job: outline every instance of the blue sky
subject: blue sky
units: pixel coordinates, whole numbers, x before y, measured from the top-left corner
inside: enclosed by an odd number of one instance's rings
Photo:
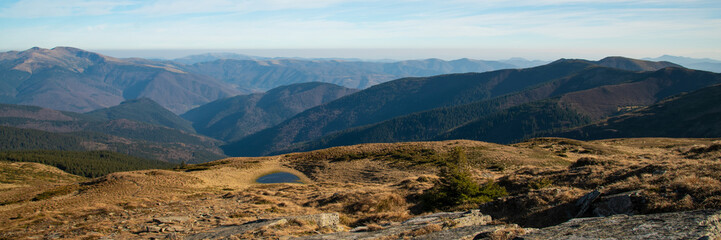
[[[435,57],[449,59],[465,57],[479,59],[497,59],[520,57],[533,59],[580,58],[597,59],[605,56],[620,55],[631,57],[656,57],[664,54],[721,59],[721,0],[662,1],[658,0],[616,0],[598,1],[576,0],[455,0],[433,1],[402,0],[398,1],[350,0],[272,0],[250,1],[212,0],[100,0],[96,1],[80,0],[0,0],[0,50],[23,50],[35,46],[46,48],[69,46],[123,55],[123,50],[145,50],[124,52],[150,58],[150,52],[158,57],[175,57],[186,49],[197,51],[232,51],[262,55],[317,57],[401,58],[420,58]]]

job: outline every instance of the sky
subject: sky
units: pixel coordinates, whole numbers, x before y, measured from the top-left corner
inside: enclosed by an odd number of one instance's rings
[[[657,57],[665,54],[679,56],[721,59],[721,0],[666,1],[662,0],[612,0],[600,1],[578,0],[445,0],[439,1],[393,0],[202,0],[0,0],[0,51],[23,50],[33,47],[52,48],[56,46],[67,46],[96,51],[118,57],[172,58],[204,52],[232,52],[271,57],[337,57],[370,59],[465,58],[494,60],[515,57],[548,60],[563,58],[599,59],[606,56]]]

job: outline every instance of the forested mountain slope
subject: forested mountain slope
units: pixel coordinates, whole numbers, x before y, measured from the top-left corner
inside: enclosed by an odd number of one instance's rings
[[[328,83],[312,82],[278,87],[264,93],[258,93],[247,95],[241,95],[212,102],[191,110],[181,116],[190,120],[197,131],[208,136],[227,141],[236,140],[258,131],[275,125],[305,110],[331,101],[344,96],[359,91],[355,89],[351,89]]]
[[[453,105],[425,112],[421,111],[408,114],[377,123],[363,126],[330,129],[326,125],[321,133],[313,136],[303,135],[290,141],[288,149],[278,151],[284,147],[273,145],[268,153],[307,150],[342,145],[372,142],[388,142],[448,139],[440,136],[451,130],[485,117],[497,111],[522,104],[554,97],[561,97],[555,100],[566,115],[569,111],[579,114],[573,117],[573,125],[563,124],[557,126],[572,127],[615,114],[628,107],[649,105],[669,96],[685,91],[697,89],[717,83],[721,80],[717,74],[672,67],[652,72],[635,71],[638,65],[664,67],[668,63],[647,63],[643,61],[623,58],[607,58],[597,62],[581,60],[560,60],[549,65],[523,70],[533,72],[525,79],[540,79],[544,74],[548,74],[551,67],[574,66],[576,71],[568,71],[548,78],[536,84],[513,84],[524,87],[504,92],[493,97],[478,100],[467,104]],[[270,141],[262,136],[249,136],[242,145],[251,145],[260,141]],[[276,140],[284,136],[277,130],[287,130],[287,122],[270,129],[276,131]],[[242,148],[239,144],[224,147],[231,154],[243,155],[235,150]],[[612,61],[615,66],[627,66],[628,70],[602,66]],[[465,135],[465,137],[478,140],[495,141],[482,136],[472,137]],[[518,140],[519,136],[504,138],[503,142]],[[525,132],[523,135],[541,131],[546,127]],[[455,78],[460,75],[443,75],[448,78]],[[312,109],[297,116],[301,116],[316,109]],[[306,124],[316,128],[319,124]],[[503,71],[480,74],[497,74]],[[254,144],[254,149],[263,149]],[[310,131],[299,130],[300,134]],[[319,116],[319,121],[327,120]],[[285,126],[286,129],[273,129]],[[339,131],[329,135],[333,131]]]

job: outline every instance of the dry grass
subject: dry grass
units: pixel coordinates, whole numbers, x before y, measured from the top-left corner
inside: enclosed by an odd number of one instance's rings
[[[562,209],[573,209],[573,202],[585,193],[594,189],[602,189],[602,194],[606,195],[639,190],[644,201],[636,205],[634,210],[640,213],[647,213],[712,208],[720,208],[718,197],[721,193],[721,161],[717,158],[698,158],[698,155],[689,155],[688,151],[709,153],[709,149],[716,151],[714,140],[702,139],[617,139],[582,143],[585,148],[591,147],[602,150],[599,155],[580,154],[577,160],[566,168],[550,168],[526,167],[501,177],[500,181],[511,193],[511,197],[496,202],[483,207],[495,217],[528,226],[541,227],[565,221],[569,212]],[[539,145],[551,151],[581,145],[574,141],[570,146],[559,146]],[[527,147],[539,147],[538,142],[536,146],[526,143]],[[556,138],[554,145],[560,143]]]
[[[150,219],[160,216],[187,216],[193,220],[181,225],[188,231],[176,233],[181,236],[210,229],[221,225],[238,224],[263,218],[331,212],[341,212],[341,222],[349,226],[368,225],[402,221],[421,213],[415,211],[418,194],[431,187],[436,182],[438,170],[453,148],[460,147],[465,149],[474,179],[479,182],[494,180],[509,190],[509,196],[481,206],[471,204],[460,208],[482,208],[483,212],[503,221],[528,226],[548,225],[568,219],[567,211],[580,196],[601,186],[605,195],[640,189],[645,202],[637,207],[640,213],[721,207],[721,161],[717,139],[651,139],[618,139],[586,142],[564,139],[537,139],[509,146],[471,141],[452,141],[392,144],[368,144],[262,158],[230,158],[178,171],[152,170],[116,173],[89,181],[75,177],[58,177],[59,182],[46,181],[34,182],[29,178],[3,182],[0,197],[5,201],[11,193],[27,193],[17,200],[0,207],[0,238],[41,238],[60,232],[64,238],[92,237],[97,233],[105,235],[111,234],[120,239],[165,237],[166,233],[146,233],[139,237],[136,233],[145,227]],[[277,238],[290,235],[299,236],[333,230],[302,222],[290,222],[280,227],[263,229],[238,238]],[[258,184],[253,181],[260,175],[277,170],[289,171],[302,177],[306,184]],[[518,233],[516,229],[497,233],[496,239],[507,239]],[[29,201],[43,192],[59,192],[48,198]],[[72,192],[51,190],[74,184],[79,187]],[[430,227],[422,231],[436,231],[438,227]],[[0,162],[0,169],[12,169]]]
[[[438,224],[429,224],[421,228],[414,230],[407,234],[409,236],[413,237],[420,236],[436,232],[443,230],[443,226],[442,226]]]
[[[491,232],[487,237],[491,240],[510,240],[527,233],[526,229],[521,228],[511,227],[509,228],[505,228],[495,231]]]
[[[35,198],[49,197],[51,195],[58,195],[62,192],[61,189],[68,189],[72,187],[65,187],[66,184],[73,184],[86,178],[67,173],[57,168],[37,163],[15,162],[0,162],[0,206],[29,201]],[[64,193],[69,193],[69,190]]]
[[[378,224],[374,223],[369,223],[371,224],[367,224],[366,226],[369,232],[370,231],[376,231],[385,229],[384,227]]]

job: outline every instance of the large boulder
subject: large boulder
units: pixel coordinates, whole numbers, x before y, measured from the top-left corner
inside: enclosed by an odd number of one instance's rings
[[[645,215],[615,215],[607,217],[577,218],[559,225],[543,228],[515,239],[521,240],[544,239],[657,239],[721,239],[721,210],[698,210],[698,211],[676,212]]]

